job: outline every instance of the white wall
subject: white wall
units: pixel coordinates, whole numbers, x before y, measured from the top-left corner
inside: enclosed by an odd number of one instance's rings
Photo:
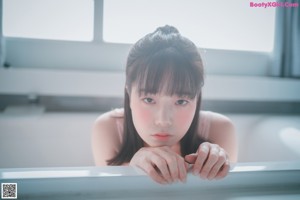
[[[0,68],[0,94],[26,94],[47,95],[82,96],[120,97],[123,97],[125,78],[125,74],[123,71],[119,72],[106,72],[98,70],[93,71],[75,70],[42,69],[28,68],[24,69],[12,68],[6,69]],[[295,79],[247,76],[231,76],[209,75],[205,77],[205,84],[203,90],[203,99],[224,100],[259,101],[271,101],[300,102],[300,80]]]

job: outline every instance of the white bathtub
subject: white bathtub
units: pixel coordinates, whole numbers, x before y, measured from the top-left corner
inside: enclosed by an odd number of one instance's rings
[[[18,109],[0,113],[0,168],[48,167],[67,167],[90,166],[94,166],[92,155],[90,138],[92,125],[99,113],[45,113],[36,108],[31,110],[26,107],[26,111]],[[261,115],[239,114],[228,114],[235,124],[238,133],[239,151],[239,162],[256,162],[279,161],[287,161],[300,160],[300,115]]]
[[[281,199],[290,200],[296,200],[300,199],[300,162],[293,162],[256,163],[240,163],[232,168],[228,176],[224,179],[216,181],[211,181],[203,180],[188,173],[187,183],[177,183],[170,185],[160,185],[154,182],[140,170],[130,167],[83,167],[61,168],[52,168],[0,169],[0,179],[2,183],[16,183],[18,199],[46,199],[65,200],[70,199],[74,200],[83,199],[139,199],[143,200],[158,199],[202,199],[209,200],[214,199],[218,200],[222,199],[231,200],[277,200]]]

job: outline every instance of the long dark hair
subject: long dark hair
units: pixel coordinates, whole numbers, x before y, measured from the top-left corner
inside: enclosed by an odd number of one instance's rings
[[[126,68],[126,86],[124,91],[125,95],[124,106],[124,133],[122,147],[115,157],[107,161],[109,165],[120,165],[130,161],[133,156],[140,148],[144,146],[144,142],[139,135],[134,126],[130,106],[130,95],[132,84],[136,82],[139,92],[155,94],[161,92],[163,87],[168,95],[188,96],[191,98],[197,98],[197,103],[195,115],[187,132],[180,142],[182,156],[196,152],[198,147],[204,140],[198,136],[197,132],[198,126],[201,103],[201,90],[204,83],[203,64],[197,48],[192,41],[182,36],[176,28],[171,26],[158,27],[153,33],[148,34],[133,45],[128,56]]]

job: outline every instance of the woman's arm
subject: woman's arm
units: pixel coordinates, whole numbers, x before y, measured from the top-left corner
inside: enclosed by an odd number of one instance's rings
[[[234,162],[233,163],[237,162],[238,154],[238,149],[237,138],[234,125],[233,124],[231,120],[227,117],[223,115],[216,113],[211,113],[212,116],[210,129],[209,133],[208,138],[212,143],[217,144],[224,149],[227,153],[229,157],[230,162]]]
[[[185,160],[193,165],[192,170],[194,174],[199,176],[205,179],[217,179],[224,178],[228,173],[230,166],[230,162],[237,162],[237,141],[234,126],[230,119],[220,114],[210,112],[205,114],[201,117],[207,117],[209,124],[209,131],[207,136],[208,142],[201,143],[198,149],[194,154],[190,154],[185,156]]]
[[[94,160],[96,166],[103,166],[107,165],[107,161],[115,156],[119,150],[120,146],[121,146],[119,138],[116,131],[116,126],[114,118],[110,117],[110,113],[106,113],[97,118],[94,124],[92,134],[92,148]]]

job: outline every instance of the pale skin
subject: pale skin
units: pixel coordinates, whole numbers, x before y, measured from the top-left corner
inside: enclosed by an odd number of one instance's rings
[[[188,97],[180,97],[176,95],[170,96],[166,95],[162,92],[154,95],[148,94],[139,96],[136,86],[133,84],[130,94],[130,106],[132,113],[134,125],[138,133],[144,142],[144,147],[136,152],[129,163],[122,164],[138,167],[145,171],[153,180],[161,184],[165,184],[180,181],[185,182],[189,169],[193,174],[202,178],[211,180],[224,178],[228,173],[230,166],[230,162],[234,164],[237,160],[237,143],[235,129],[230,119],[220,114],[211,112],[211,123],[208,135],[208,140],[212,142],[203,142],[195,153],[182,157],[180,153],[180,147],[179,143],[191,124],[196,108],[196,98],[192,99]],[[117,118],[122,118],[124,111],[120,109],[118,112],[108,112],[100,116],[96,121],[93,129],[92,140],[92,145],[94,158],[96,166],[106,166],[108,160],[115,156],[119,150],[122,142],[118,134],[116,123]],[[201,112],[201,118],[208,117],[206,112]],[[192,165],[189,168],[188,163]]]

